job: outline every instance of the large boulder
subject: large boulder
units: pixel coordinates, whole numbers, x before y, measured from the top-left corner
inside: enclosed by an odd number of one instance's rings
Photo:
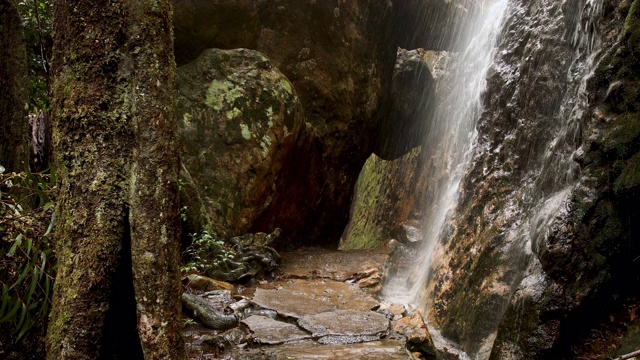
[[[177,83],[178,87],[177,101],[183,164],[190,174],[192,183],[198,191],[201,200],[195,199],[192,206],[199,208],[200,200],[209,219],[200,223],[209,223],[213,230],[225,236],[239,235],[250,231],[254,222],[269,205],[275,193],[286,191],[280,173],[294,155],[305,126],[301,105],[290,82],[262,55],[255,51],[243,49],[233,50],[212,50],[206,51],[195,61],[178,69]]]
[[[392,160],[402,156],[423,143],[430,121],[433,117],[435,108],[435,87],[436,83],[427,63],[429,57],[439,57],[432,52],[426,52],[422,49],[412,50],[399,49],[393,74],[390,100],[382,108],[386,121],[381,122],[377,134],[377,140],[374,153],[385,160]]]
[[[447,72],[447,65],[452,57],[446,52],[420,51],[416,50],[408,51],[400,49],[398,53],[398,59],[393,81],[394,85],[392,105],[394,110],[390,114],[390,120],[397,120],[387,122],[386,131],[395,135],[384,138],[379,138],[380,142],[375,154],[368,159],[362,169],[355,187],[349,222],[341,238],[340,248],[345,249],[373,248],[390,237],[406,242],[422,241],[421,229],[423,216],[429,202],[436,197],[437,187],[433,184],[441,181],[442,173],[434,171],[438,157],[431,156],[428,149],[424,147],[411,148],[424,142],[433,112],[431,105],[436,98],[448,93],[451,81],[451,74]],[[377,153],[381,152],[392,158],[407,151],[408,153],[393,160],[386,160]],[[407,80],[412,78],[422,80],[412,82]],[[435,177],[433,173],[438,173],[441,177]]]

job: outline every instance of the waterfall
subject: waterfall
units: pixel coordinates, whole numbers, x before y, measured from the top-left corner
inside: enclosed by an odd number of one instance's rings
[[[432,253],[446,226],[447,219],[457,202],[460,182],[466,170],[476,137],[475,124],[481,110],[481,96],[486,87],[486,75],[492,64],[492,56],[508,0],[488,1],[469,18],[464,35],[459,40],[461,44],[467,44],[460,53],[450,54],[451,59],[447,66],[444,87],[437,96],[434,118],[423,120],[428,122],[428,130],[422,146],[431,161],[427,175],[430,180],[431,203],[427,205],[423,223],[423,241],[414,265],[410,270],[412,274],[400,274],[385,287],[383,296],[392,301],[410,304],[425,304],[423,288],[429,275],[429,269],[432,262]]]
[[[412,270],[400,275],[385,289],[387,298],[393,301],[416,304],[444,337],[455,340],[462,350],[478,360],[488,358],[492,351],[512,354],[513,358],[527,358],[526,351],[540,351],[552,347],[559,320],[538,319],[531,309],[548,297],[561,296],[548,273],[557,260],[565,261],[558,271],[567,271],[572,257],[565,255],[572,250],[572,198],[581,196],[587,204],[592,192],[580,183],[580,165],[576,158],[582,157],[583,129],[593,120],[586,85],[600,58],[601,37],[599,25],[603,10],[603,0],[511,0],[492,2],[468,24],[467,46],[463,52],[451,55],[450,78],[438,80],[447,82],[447,89],[438,95],[438,107],[423,146],[431,162],[428,167],[430,201],[425,212],[423,247]]]
[[[531,319],[525,309],[554,291],[552,283],[541,264],[570,249],[571,199],[581,192],[587,198],[592,195],[580,182],[580,164],[575,159],[582,157],[583,130],[594,116],[589,107],[587,84],[602,54],[599,24],[603,10],[603,0],[507,0],[489,2],[468,22],[467,35],[461,39],[467,45],[461,53],[452,54],[446,78],[437,80],[445,85],[438,94],[436,115],[429,122],[429,130],[423,146],[429,163],[427,172],[430,200],[424,213],[422,246],[413,267],[390,281],[383,294],[391,301],[417,305],[444,337],[454,339],[460,348],[477,359],[487,359],[498,339],[505,353],[516,354],[552,346],[555,322],[547,325],[534,336],[528,334]]]

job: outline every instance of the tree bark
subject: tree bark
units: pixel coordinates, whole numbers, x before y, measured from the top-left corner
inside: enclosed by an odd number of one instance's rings
[[[49,359],[130,358],[136,353],[122,345],[136,336],[145,359],[186,359],[186,352],[180,336],[179,228],[177,134],[173,93],[174,69],[170,0],[143,2],[134,0],[60,1],[54,3],[54,47],[52,105],[54,129],[53,142],[59,180],[59,224],[57,230],[58,271],[47,338],[47,355]]]
[[[11,0],[0,0],[0,164],[8,171],[28,171],[28,152],[29,144],[27,110],[28,92],[26,52],[21,20],[15,2]]]

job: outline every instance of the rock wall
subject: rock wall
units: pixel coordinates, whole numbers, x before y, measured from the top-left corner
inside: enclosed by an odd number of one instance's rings
[[[385,125],[385,132],[397,136],[381,139],[375,154],[368,159],[361,172],[355,187],[349,222],[341,238],[340,248],[345,249],[371,248],[390,238],[410,243],[422,240],[421,232],[425,207],[433,197],[435,185],[428,182],[429,174],[437,173],[433,158],[424,148],[415,146],[422,143],[429,130],[437,97],[446,91],[450,84],[450,77],[446,70],[451,57],[447,52],[440,52],[417,50],[408,51],[399,49],[393,80],[392,98],[389,104],[392,108],[389,114],[389,121]],[[407,154],[393,160],[385,160],[385,156],[379,157],[379,152],[392,159],[401,154]],[[407,81],[410,77],[415,81]],[[407,153],[407,149],[414,149]]]
[[[488,82],[484,111],[478,123],[478,141],[471,166],[463,181],[461,198],[449,231],[436,251],[432,280],[425,290],[430,293],[430,317],[444,335],[459,343],[466,352],[496,359],[559,358],[598,351],[575,347],[602,318],[613,315],[622,300],[638,295],[638,265],[634,260],[640,250],[636,241],[638,229],[633,223],[638,211],[629,206],[637,191],[634,160],[638,150],[636,83],[633,37],[634,6],[624,1],[511,1],[503,35]]]
[[[489,72],[483,110],[477,127],[478,137],[471,164],[462,183],[460,202],[435,253],[430,278],[423,291],[430,296],[426,304],[431,322],[472,357],[498,359],[524,359],[616,357],[639,347],[637,315],[640,281],[638,208],[640,132],[638,113],[638,52],[640,1],[631,1],[528,1],[512,0],[509,8],[493,67]],[[404,167],[408,172],[389,171],[395,166],[376,160],[358,183],[355,207],[369,215],[356,214],[348,229],[355,235],[387,236],[379,229],[390,229],[387,218],[406,205],[402,202],[390,203],[391,196],[380,195],[400,191],[387,189],[417,176],[415,166]],[[428,207],[430,195],[419,195],[428,198],[422,207]]]
[[[423,193],[424,185],[420,180],[425,179],[421,175],[424,165],[421,148],[417,148],[398,160],[386,161],[373,154],[366,162],[356,184],[349,222],[341,238],[340,249],[346,250],[353,249],[372,249],[387,239],[394,238],[403,241],[417,241],[408,233],[414,229],[418,230],[421,226],[421,207],[427,199],[419,194]]]

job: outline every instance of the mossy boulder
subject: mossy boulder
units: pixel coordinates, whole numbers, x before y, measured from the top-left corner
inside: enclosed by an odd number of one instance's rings
[[[177,80],[178,91],[177,102],[183,164],[191,176],[191,182],[198,191],[212,229],[225,236],[233,236],[249,232],[256,218],[265,210],[276,192],[285,192],[279,176],[281,170],[292,156],[305,125],[302,108],[289,80],[281,73],[259,52],[245,49],[229,50],[209,49],[193,62],[179,68]]]

